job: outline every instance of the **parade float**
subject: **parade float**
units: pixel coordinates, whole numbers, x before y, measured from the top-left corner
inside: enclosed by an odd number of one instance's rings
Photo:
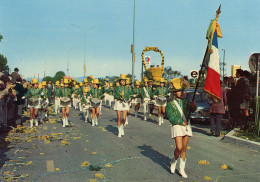
[[[160,81],[161,77],[162,78],[164,67],[164,55],[162,51],[157,47],[149,47],[147,46],[142,52],[141,56],[142,62],[144,66],[146,72],[150,72],[153,80],[154,82],[154,84],[159,85]],[[158,66],[156,67],[153,65],[150,66],[150,68],[147,68],[145,61],[145,59],[144,54],[149,51],[159,52],[161,55],[162,59],[161,63],[161,67]]]

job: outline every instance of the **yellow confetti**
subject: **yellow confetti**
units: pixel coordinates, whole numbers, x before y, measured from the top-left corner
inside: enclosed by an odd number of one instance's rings
[[[86,147],[84,150],[87,151]]]
[[[57,168],[54,170],[59,171],[60,171],[60,168]]]
[[[87,142],[89,142],[89,140],[84,141]]]
[[[188,146],[187,148],[186,146],[186,149],[190,149],[192,148]]]
[[[90,154],[94,155],[98,153],[97,152],[93,152]]]
[[[87,167],[91,164],[90,163],[89,161],[86,161],[81,163],[81,167]]]
[[[106,167],[114,167],[110,164],[106,164],[105,168]]]
[[[30,140],[25,141],[29,143],[33,141],[29,139]]]
[[[223,170],[229,169],[227,168],[229,167],[225,164],[223,164],[223,166],[222,164],[220,168]]]
[[[67,141],[63,140],[61,141],[61,145],[69,145],[71,144]]]
[[[26,165],[28,165],[32,164],[32,161],[28,161]]]
[[[209,176],[205,176],[203,179],[210,181],[211,179]]]
[[[103,179],[106,177],[104,175],[100,173],[97,173],[96,172],[95,177]]]
[[[53,129],[58,129],[55,127],[53,127]]]
[[[45,153],[40,153],[40,155],[45,155]]]
[[[104,129],[101,131],[105,132],[108,131]]]
[[[90,182],[99,182],[95,179],[90,179]]]
[[[174,147],[174,145],[171,145],[171,147]]]
[[[202,160],[198,161],[198,164],[203,165],[209,165],[211,163],[209,161],[205,160]]]

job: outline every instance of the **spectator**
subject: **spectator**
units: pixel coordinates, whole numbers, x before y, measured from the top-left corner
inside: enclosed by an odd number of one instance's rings
[[[221,116],[226,113],[225,112],[227,104],[226,90],[222,85],[221,88],[221,101],[218,103],[211,102],[210,109],[210,116],[211,126],[211,130],[210,134],[213,135],[215,134],[216,137],[220,136],[221,128]]]
[[[13,73],[11,75],[11,82],[14,83],[15,83],[18,76],[21,76],[18,74],[19,70],[18,68],[15,68]]]
[[[233,119],[232,128],[239,126],[242,127],[242,122],[240,105],[243,101],[244,94],[245,84],[244,78],[241,77],[241,75],[243,72],[243,70],[241,69],[237,69],[236,73],[236,77],[238,78],[237,82],[235,83],[234,79],[231,79],[231,96],[232,104],[230,109],[231,115],[231,116]]]
[[[16,80],[16,86],[14,88],[16,92],[16,96],[17,100],[15,102],[15,124],[21,124],[22,126],[22,114],[25,102],[25,100],[21,98],[26,94],[27,90],[27,89],[23,87],[22,83],[22,79],[19,75]]]
[[[185,89],[190,89],[190,85],[188,81],[188,77],[186,76],[185,76],[183,78],[183,84],[185,87]]]

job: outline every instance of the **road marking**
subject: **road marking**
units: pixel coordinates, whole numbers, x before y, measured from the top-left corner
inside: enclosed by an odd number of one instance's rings
[[[54,172],[55,171],[54,166],[54,161],[52,160],[47,160],[46,163],[47,168],[47,172]]]

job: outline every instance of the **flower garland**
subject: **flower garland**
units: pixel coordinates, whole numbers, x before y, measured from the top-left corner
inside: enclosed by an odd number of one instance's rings
[[[152,51],[159,52],[161,54],[162,58],[161,66],[163,69],[164,63],[164,55],[160,49],[157,48],[159,47],[150,47],[146,46],[144,50],[142,52],[141,56],[142,62],[144,66],[145,70],[147,70],[146,63],[145,65],[144,53],[148,51]]]

